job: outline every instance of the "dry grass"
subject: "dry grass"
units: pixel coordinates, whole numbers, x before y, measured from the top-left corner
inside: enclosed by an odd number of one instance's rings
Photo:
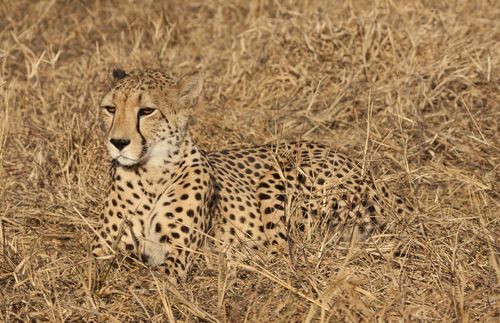
[[[500,181],[500,8],[495,1],[300,1],[169,1],[164,4],[127,1],[0,1],[0,224],[0,321],[163,321],[177,319],[219,321],[365,321],[408,320],[435,321],[494,321],[499,319]],[[206,78],[203,102],[194,113],[192,131],[200,146],[208,150],[286,139],[312,139],[336,145],[360,160],[418,207],[419,213],[400,221],[401,234],[387,241],[363,246],[331,243],[325,236],[314,236],[298,244],[293,258],[282,256],[266,261],[233,261],[209,252],[197,262],[190,281],[175,291],[141,264],[122,260],[98,278],[88,247],[93,234],[87,223],[95,224],[104,195],[108,161],[96,115],[98,103],[108,83],[108,69],[117,64],[126,67],[160,67],[178,75],[198,68]],[[391,256],[395,247],[405,251],[399,256]]]

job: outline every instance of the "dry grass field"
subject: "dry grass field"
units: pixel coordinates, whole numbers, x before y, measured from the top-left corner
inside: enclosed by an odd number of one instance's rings
[[[305,322],[366,321],[499,321],[500,291],[500,7],[495,0],[343,1],[317,0],[291,1],[242,0],[148,1],[1,1],[0,13],[0,321],[84,321],[115,322],[136,321]],[[109,162],[97,116],[99,101],[110,84],[110,71],[114,66],[163,68],[177,76],[198,69],[205,77],[204,93],[193,112],[191,130],[200,147],[211,150],[286,140],[308,139],[333,145],[363,163],[418,209],[410,217],[391,219],[397,229],[394,234],[374,238],[362,244],[334,243],[320,231],[295,243],[294,254],[240,261],[209,250],[202,252],[186,283],[174,288],[136,260],[118,260],[99,273],[90,252],[90,243],[106,191]]]

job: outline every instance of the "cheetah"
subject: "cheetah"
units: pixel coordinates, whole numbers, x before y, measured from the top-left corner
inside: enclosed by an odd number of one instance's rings
[[[106,145],[112,160],[110,189],[99,220],[100,224],[92,249],[93,255],[101,259],[117,250],[139,258],[150,266],[158,267],[177,282],[185,279],[195,253],[208,238],[220,247],[245,244],[254,249],[275,250],[289,241],[293,232],[301,233],[309,228],[312,219],[322,217],[324,223],[335,230],[350,233],[355,226],[362,240],[385,227],[383,200],[390,200],[399,214],[409,210],[401,199],[390,193],[385,186],[374,181],[359,164],[328,146],[311,142],[275,143],[260,146],[212,152],[205,152],[195,144],[188,130],[189,109],[202,91],[203,82],[199,74],[189,74],[176,81],[166,73],[156,70],[136,70],[129,72],[114,70],[114,85],[101,102],[101,121],[106,133]]]

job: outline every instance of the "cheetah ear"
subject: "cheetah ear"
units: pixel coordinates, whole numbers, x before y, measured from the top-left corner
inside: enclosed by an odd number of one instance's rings
[[[128,76],[128,75],[123,69],[119,68],[114,68],[112,72],[112,75],[115,80],[120,80]]]
[[[177,84],[178,92],[178,98],[179,102],[183,105],[192,105],[200,94],[202,90],[203,86],[203,78],[199,73],[195,72],[196,73],[191,73],[184,76],[179,80]]]

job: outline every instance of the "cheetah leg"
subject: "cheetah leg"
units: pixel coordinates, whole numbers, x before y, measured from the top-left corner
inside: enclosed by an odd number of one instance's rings
[[[175,284],[179,284],[185,280],[187,275],[187,271],[191,264],[192,259],[189,255],[190,252],[183,246],[164,245],[164,262],[157,265],[157,269],[167,275],[169,281]],[[143,261],[147,261],[147,259],[143,259]]]
[[[209,206],[211,193],[210,188],[203,192],[199,190],[194,193],[188,189],[171,188],[171,191],[166,191],[159,200],[151,212],[151,218],[147,219],[146,228],[146,238],[141,247],[141,258],[151,266],[157,266],[174,282],[181,282],[186,279],[187,272],[193,260],[194,252],[204,244],[206,231],[209,226]]]
[[[161,218],[155,219],[152,223],[152,228],[154,228],[154,232],[150,232],[148,236],[141,244],[141,260],[165,274],[172,283],[179,283],[185,280],[193,259],[192,251],[198,249],[202,245],[204,238],[200,228],[194,223],[188,223],[187,219],[175,221],[174,219]]]
[[[132,215],[127,216],[131,218],[128,220],[122,217],[118,218],[111,218],[111,221],[101,221],[101,227],[97,230],[97,234],[94,238],[92,244],[92,254],[96,257],[102,257],[107,256],[113,253],[113,250],[121,250],[126,254],[133,255],[137,250],[139,239],[143,234],[137,229],[134,229],[140,227],[138,224],[138,219]],[[106,208],[103,214],[109,214],[109,210]]]
[[[257,190],[257,197],[259,202],[261,215],[267,241],[272,246],[271,250],[276,249],[287,242],[288,238],[287,229],[287,220],[285,210],[286,193],[279,176],[278,172],[272,172],[262,177]]]
[[[353,230],[356,226],[358,233],[357,240],[365,240],[376,231],[382,229],[385,222],[383,214],[383,210],[380,205],[376,192],[372,191],[368,186],[364,186],[365,191],[357,192],[349,191],[337,192],[332,204],[325,210],[324,214],[330,216],[330,220],[332,224],[340,233],[343,240],[349,240],[352,238]]]

